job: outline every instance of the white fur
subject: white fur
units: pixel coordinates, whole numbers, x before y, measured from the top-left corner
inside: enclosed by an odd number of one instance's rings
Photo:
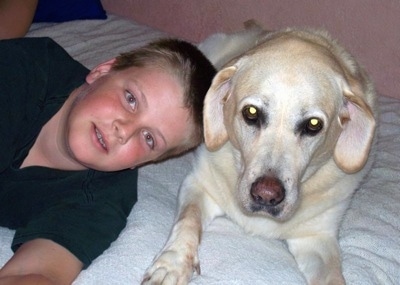
[[[368,78],[353,58],[324,32],[318,31],[288,29],[271,33],[260,33],[258,28],[256,32],[247,31],[231,36],[227,35],[214,37],[206,42],[206,54],[215,62],[228,61],[226,54],[237,55],[241,49],[245,52],[227,63],[215,77],[206,97],[204,110],[205,144],[197,148],[197,158],[193,170],[186,178],[180,190],[178,216],[167,243],[145,275],[143,284],[188,284],[194,270],[200,273],[197,250],[200,243],[202,230],[217,216],[226,215],[251,233],[286,240],[290,250],[309,284],[345,284],[341,271],[340,251],[337,239],[337,233],[342,217],[350,202],[352,195],[371,164],[371,159],[367,161],[375,133],[374,104],[375,92]],[[314,136],[303,132],[305,123],[311,118],[317,118],[324,123],[322,130]],[[277,204],[268,198],[260,205],[254,197],[259,198],[258,193],[274,193],[277,188],[282,190],[285,198]],[[260,114],[256,124],[250,124],[244,118],[244,109],[251,104]],[[249,47],[248,38],[252,38],[253,47]]]

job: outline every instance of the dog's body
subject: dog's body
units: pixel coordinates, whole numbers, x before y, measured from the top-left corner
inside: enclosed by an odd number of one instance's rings
[[[249,232],[273,238],[284,239],[309,284],[344,284],[337,235],[339,224],[355,190],[371,164],[371,160],[367,161],[375,131],[374,108],[375,92],[368,78],[350,55],[323,32],[288,29],[271,33],[255,32],[243,37],[239,33],[230,38],[222,35],[215,36],[202,47],[205,53],[213,53],[213,63],[224,61],[231,55],[239,54],[245,41],[245,49],[254,44],[248,51],[232,60],[218,72],[206,97],[204,111],[205,143],[197,149],[197,159],[193,171],[186,178],[180,190],[178,216],[167,243],[145,275],[144,283],[155,284],[186,284],[190,279],[194,270],[199,271],[197,252],[203,228],[217,216],[226,215]],[[234,50],[225,51],[227,41]],[[218,55],[218,50],[223,50],[223,54]]]

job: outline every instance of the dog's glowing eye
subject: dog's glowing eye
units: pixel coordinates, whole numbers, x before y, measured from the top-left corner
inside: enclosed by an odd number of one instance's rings
[[[257,111],[254,107],[249,107],[249,109],[248,110],[250,114],[254,115],[258,112]]]
[[[306,122],[305,131],[307,133],[312,135],[318,133],[323,127],[323,122],[319,119],[314,117],[312,118],[311,118]]]
[[[244,117],[246,121],[255,122],[258,120],[258,109],[252,105],[247,105],[249,106],[245,106],[242,112]]]

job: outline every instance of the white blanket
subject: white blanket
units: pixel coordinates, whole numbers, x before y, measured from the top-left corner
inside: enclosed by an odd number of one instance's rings
[[[400,284],[400,113],[400,100],[380,96],[379,101],[381,111],[376,161],[372,170],[358,190],[343,222],[340,233],[340,243],[342,250],[344,276],[348,284]],[[79,275],[74,284],[83,285],[139,284],[145,271],[166,240],[173,222],[176,208],[176,198],[179,185],[190,168],[194,154],[190,153],[185,156],[156,165],[150,165],[139,169],[139,198],[131,213],[127,226],[120,236],[104,254],[97,258],[90,267]],[[192,284],[217,285],[250,284],[254,285],[277,284],[306,284],[293,258],[287,250],[284,242],[245,234],[236,224],[224,218],[218,218],[205,230],[199,253],[202,275],[195,275]],[[90,68],[97,63],[152,40],[166,35],[153,29],[111,15],[108,20],[79,21],[57,24],[34,24],[28,36],[50,36],[67,49],[70,54]],[[10,245],[13,235],[13,231],[0,227],[0,267],[12,256]]]

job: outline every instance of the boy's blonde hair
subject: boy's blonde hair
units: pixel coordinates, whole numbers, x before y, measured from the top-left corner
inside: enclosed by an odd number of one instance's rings
[[[185,41],[174,39],[161,39],[129,52],[119,55],[113,64],[112,69],[117,71],[126,69],[130,67],[159,67],[165,69],[178,79],[182,85],[184,93],[183,103],[185,107],[189,109],[191,113],[194,126],[194,133],[182,143],[182,145],[165,153],[158,160],[164,159],[191,149],[203,141],[203,118],[202,114],[204,98],[215,74],[216,70],[206,57],[193,45]]]

